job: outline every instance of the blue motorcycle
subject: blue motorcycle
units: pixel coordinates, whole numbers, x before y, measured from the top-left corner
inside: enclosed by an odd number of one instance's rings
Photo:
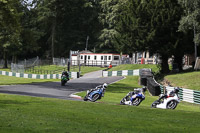
[[[141,88],[135,89],[134,90],[134,91],[129,92],[120,102],[121,105],[129,105],[138,106],[144,99],[145,101],[145,97],[144,92],[146,91],[146,87]]]
[[[86,95],[83,100],[85,101],[89,101],[88,100],[92,102],[94,102],[101,99],[103,96],[104,98],[104,94],[107,87],[107,84],[105,83],[102,85],[98,86],[94,89],[88,90]]]

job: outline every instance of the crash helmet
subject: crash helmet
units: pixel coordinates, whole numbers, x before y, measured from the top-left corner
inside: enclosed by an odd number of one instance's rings
[[[177,93],[178,93],[180,88],[178,87],[174,87],[174,92]]]
[[[62,74],[63,75],[67,75],[68,74],[67,71],[63,71]]]
[[[103,88],[107,88],[108,84],[107,86],[107,83],[104,83],[103,86]]]
[[[146,86],[142,87],[143,92],[144,92],[148,89],[145,87]]]

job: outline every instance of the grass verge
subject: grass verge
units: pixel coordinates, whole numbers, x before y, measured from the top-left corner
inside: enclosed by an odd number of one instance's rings
[[[41,98],[22,96],[0,94],[0,132],[9,133],[43,132],[66,132],[64,133],[83,132],[91,133],[98,132],[117,132],[121,133],[144,132],[156,133],[175,132],[193,132],[191,133],[199,132],[200,106],[188,103],[181,102],[175,110],[154,109],[150,108],[151,103],[159,97],[153,97],[146,93],[146,99],[138,107],[132,106],[125,106],[119,105],[120,100],[130,91],[134,88],[139,87],[138,82],[138,76],[129,76],[125,79],[113,84],[109,85],[103,98],[98,103],[74,101],[60,100],[59,99]],[[86,92],[83,92],[78,94],[84,97]]]
[[[65,66],[49,65],[45,65],[47,66],[42,66],[36,67],[38,66],[34,67],[35,72],[38,72],[41,70],[44,72],[45,71],[46,71],[52,72],[58,70],[60,71],[56,72],[56,74],[61,74],[61,72],[65,69],[67,72],[67,67]],[[100,70],[104,70],[106,68],[99,67],[83,66],[81,66],[80,72],[81,70],[81,75],[83,75],[87,73]],[[77,67],[71,67],[71,70],[69,71],[74,72],[79,72],[79,68]],[[0,69],[0,71],[6,71],[10,72],[12,70],[8,69]],[[35,74],[34,72],[30,70],[30,71],[24,73],[32,74]],[[46,72],[44,73],[40,73],[41,74],[47,74]],[[37,73],[35,73],[37,74],[39,74]]]
[[[7,133],[24,133],[45,132],[52,133],[56,132],[61,133],[85,132],[89,133],[100,132],[104,133],[112,132],[127,133],[138,132],[161,133],[170,132],[190,132],[199,132],[200,116],[200,111],[198,106],[187,105],[185,110],[181,109],[184,106],[180,104],[176,110],[172,110],[152,109],[149,104],[150,96],[147,96],[145,101],[141,103],[141,105],[137,107],[131,106],[124,106],[116,104],[112,104],[106,100],[109,96],[108,94],[110,89],[115,92],[111,93],[116,93],[113,89],[109,87],[106,93],[105,98],[102,99],[101,103],[96,103],[75,101],[59,100],[60,99],[41,98],[22,96],[0,94],[0,132]],[[120,101],[116,101],[113,99],[117,104]],[[188,110],[188,108],[192,108]]]
[[[49,82],[60,81],[60,79],[36,79],[22,78],[15,77],[9,76],[0,75],[0,85],[6,85],[21,84],[26,84],[40,82]]]
[[[159,71],[159,66],[151,64],[125,64],[127,65],[122,64],[124,65],[119,65],[115,67],[114,66],[111,70],[110,68],[109,71],[113,71],[128,70],[133,70],[137,69],[148,68],[152,69],[153,72],[158,73]]]
[[[163,78],[168,81],[173,86],[177,86],[182,87],[188,89],[196,90],[200,90],[200,73],[199,71],[197,72],[191,72],[183,73],[168,75]]]

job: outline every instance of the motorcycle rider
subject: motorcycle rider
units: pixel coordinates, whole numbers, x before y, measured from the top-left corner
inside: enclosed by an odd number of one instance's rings
[[[100,85],[93,89],[90,89],[88,93],[86,94],[89,94],[93,91],[100,89],[104,89],[103,90],[102,98],[104,95],[104,93],[108,85],[107,84],[107,83],[102,84],[104,85]]]
[[[141,94],[141,96],[145,94],[145,92],[147,89],[145,86],[144,87],[135,89],[134,90],[132,94],[131,101],[133,102],[137,97],[138,94],[140,96]]]
[[[62,74],[63,77],[64,75],[68,78],[66,79],[69,80],[69,75],[67,71],[63,71]]]
[[[178,87],[174,87],[174,91],[173,89],[170,93],[169,91],[169,95],[166,94],[161,96],[158,100],[160,103],[161,99],[165,99],[164,98],[174,97],[176,93],[177,95],[178,93],[180,88]]]

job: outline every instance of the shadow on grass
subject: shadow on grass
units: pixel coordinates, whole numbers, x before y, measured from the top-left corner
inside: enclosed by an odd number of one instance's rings
[[[136,88],[139,88],[139,85],[133,85],[133,86],[126,84],[118,83],[116,84],[110,85],[109,89],[105,90],[108,92],[115,93],[123,93],[128,91],[132,91]]]
[[[2,100],[1,98],[0,102],[0,106],[10,104],[23,105],[31,103],[29,102],[25,102],[14,100]]]

